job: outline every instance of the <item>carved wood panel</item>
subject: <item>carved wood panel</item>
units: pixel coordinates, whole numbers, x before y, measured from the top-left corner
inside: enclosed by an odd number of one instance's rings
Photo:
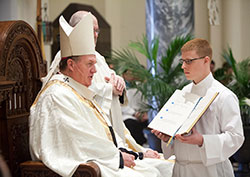
[[[43,61],[39,44],[33,29],[26,23],[22,21],[9,21],[7,22],[0,22],[0,100],[0,108],[1,112],[0,121],[0,148],[3,152],[3,155],[9,166],[12,176],[21,176],[19,164],[22,162],[30,159],[28,143],[28,123],[29,109],[39,90],[41,84],[39,80],[41,77],[46,75],[46,62]]]

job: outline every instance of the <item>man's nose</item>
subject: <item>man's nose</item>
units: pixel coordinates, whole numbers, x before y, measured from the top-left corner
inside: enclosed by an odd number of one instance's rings
[[[96,73],[97,71],[95,65],[94,65],[91,71],[92,73]]]
[[[186,64],[187,65],[184,61],[181,66],[182,69],[186,68]]]

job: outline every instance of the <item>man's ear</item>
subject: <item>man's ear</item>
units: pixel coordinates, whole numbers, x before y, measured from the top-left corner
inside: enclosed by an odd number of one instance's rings
[[[211,61],[210,57],[208,56],[206,56],[205,59],[205,63],[210,63]]]
[[[68,69],[71,71],[73,71],[74,65],[74,61],[72,59],[68,59],[67,62]]]

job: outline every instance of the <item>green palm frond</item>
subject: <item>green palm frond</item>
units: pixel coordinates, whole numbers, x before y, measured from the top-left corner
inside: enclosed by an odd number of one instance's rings
[[[166,51],[166,56],[164,56],[162,57],[160,65],[163,70],[164,70],[163,77],[162,77],[164,81],[171,84],[178,85],[175,80],[181,75],[183,74],[180,64],[174,65],[174,60],[176,57],[180,52],[181,48],[185,43],[193,38],[190,34],[186,36],[181,37],[177,36],[174,40],[171,41],[167,50]]]
[[[237,63],[232,53],[231,47],[230,49],[229,47],[227,52],[225,49],[222,55],[224,58],[232,68],[233,70],[233,76],[232,74],[233,81],[227,85],[230,89],[236,93],[239,98],[240,99],[244,97],[250,97],[250,58],[247,58]]]
[[[166,72],[167,73],[162,73],[162,78],[165,82],[170,83],[174,83],[176,78],[177,78],[182,75],[183,75],[183,70],[182,72],[181,65],[179,64],[171,68],[171,70]]]
[[[157,59],[159,44],[159,39],[157,38],[153,39],[151,44],[149,44],[147,37],[144,35],[143,34],[142,41],[141,43],[140,41],[134,42],[133,41],[129,44],[129,48],[130,47],[135,50],[142,54],[152,63],[152,62],[154,63],[153,65],[155,72],[157,69]]]
[[[137,84],[136,88],[142,93],[143,93],[143,99],[149,100],[150,99],[155,98],[157,105],[157,110],[161,108],[166,101],[172,94],[174,92],[175,88],[158,78],[156,78],[150,77],[152,78],[148,78],[146,82],[141,82]]]
[[[237,73],[237,77],[235,74],[235,80],[238,81],[234,84],[232,84],[232,87],[234,87],[234,90],[238,97],[241,98],[247,97],[250,98],[250,58],[248,58],[240,62],[235,65],[236,67],[235,66]]]
[[[237,77],[238,73],[237,72],[236,65],[236,61],[233,55],[232,50],[229,46],[228,49],[229,50],[224,50],[222,55],[223,57],[232,68],[236,77]]]
[[[250,125],[250,119],[249,115],[250,111],[250,107],[246,101],[244,100],[249,100],[250,98],[250,58],[247,58],[237,63],[232,53],[231,47],[227,49],[229,50],[224,50],[223,55],[222,55],[227,62],[232,68],[233,69],[232,80],[231,82],[226,84],[226,86],[234,92],[237,96],[239,100],[242,119],[243,125],[248,126]]]
[[[122,51],[113,51],[112,60],[112,64],[114,64],[116,72],[121,75],[123,73],[127,70],[131,70],[134,75],[135,76],[141,80],[145,80],[146,76],[147,78],[149,74],[150,76],[150,72],[141,65],[138,60],[134,53],[127,49],[123,49]]]
[[[162,57],[160,65],[165,71],[170,71],[170,70],[172,67],[173,62],[175,58],[180,52],[181,48],[185,43],[193,38],[191,35],[187,35],[182,37],[178,36],[173,40],[171,41],[167,50],[166,51],[166,56]]]
[[[148,41],[146,37],[144,35],[143,37],[143,41],[142,43],[138,41],[136,42],[130,42],[129,47],[133,48],[134,49],[148,58],[152,58],[150,57],[150,53],[148,47]]]
[[[142,41],[131,42],[129,45],[130,49],[124,49],[120,51],[114,51],[112,56],[111,61],[114,65],[117,73],[122,74],[125,70],[130,70],[134,77],[137,78],[137,81],[130,84],[130,87],[135,88],[142,93],[142,98],[148,100],[154,100],[154,103],[156,103],[156,107],[153,107],[153,104],[149,105],[154,109],[158,111],[165,103],[170,97],[176,89],[180,89],[187,83],[185,79],[181,78],[183,74],[180,64],[174,64],[174,60],[176,56],[180,53],[180,50],[184,43],[193,38],[189,35],[182,37],[177,37],[169,43],[169,47],[166,51],[166,56],[161,57],[160,61],[158,61],[159,39],[155,38],[149,45],[147,38],[144,34],[142,40]],[[151,63],[153,63],[151,67],[147,69],[140,65],[139,61],[133,51],[139,52],[139,53],[144,55],[147,60]],[[163,69],[159,72],[157,66],[159,66]],[[151,69],[154,69],[155,74],[151,74]]]

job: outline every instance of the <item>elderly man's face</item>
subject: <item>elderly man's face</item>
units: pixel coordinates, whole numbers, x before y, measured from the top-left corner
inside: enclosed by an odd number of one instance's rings
[[[72,78],[83,85],[87,86],[86,87],[90,86],[93,78],[94,73],[96,73],[95,62],[96,64],[96,59],[95,55],[86,55],[82,56],[79,56],[79,59],[75,61],[73,59],[72,62]]]

